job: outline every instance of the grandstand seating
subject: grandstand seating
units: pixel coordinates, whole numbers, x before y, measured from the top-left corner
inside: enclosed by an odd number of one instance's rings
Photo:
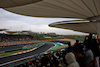
[[[29,40],[33,40],[33,37],[30,35],[17,35],[5,34],[0,34],[0,42],[5,42],[18,41],[22,41]]]

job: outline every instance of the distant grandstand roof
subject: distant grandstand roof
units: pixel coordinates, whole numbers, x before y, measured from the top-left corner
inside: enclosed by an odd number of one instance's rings
[[[0,31],[4,31],[9,29],[0,29]]]
[[[18,33],[20,31],[5,31],[10,34]]]
[[[48,26],[53,27],[59,28],[68,29],[81,32],[90,33],[98,33],[100,28],[99,29],[100,23],[96,22],[91,22],[87,20],[79,20],[75,21],[65,21],[53,23]]]
[[[50,33],[46,33],[49,35],[56,35],[56,33],[52,33],[54,32]]]
[[[31,31],[24,30],[22,31],[20,32],[29,32]]]
[[[2,8],[11,12],[23,15],[31,16],[36,17],[58,17],[63,18],[61,17],[68,18],[66,17],[71,18],[76,18],[87,19],[93,17],[100,16],[100,0],[0,0],[0,4]]]

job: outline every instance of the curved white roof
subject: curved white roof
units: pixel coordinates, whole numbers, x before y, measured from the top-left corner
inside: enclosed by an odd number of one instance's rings
[[[5,31],[9,29],[7,29],[0,29],[0,31]]]
[[[0,0],[0,4],[3,9],[4,7],[4,9],[12,12],[15,13],[23,15],[31,16],[36,17],[61,17],[59,18],[66,17],[64,18],[68,17],[75,18],[79,18],[86,19],[90,17],[99,16],[100,14],[100,0]]]
[[[17,33],[20,31],[4,31],[10,34]]]
[[[68,29],[81,32],[88,33],[93,33],[97,34],[99,31],[100,27],[100,23],[96,22],[82,21],[62,21],[64,22],[59,22],[53,23],[48,26],[53,27],[59,28]]]

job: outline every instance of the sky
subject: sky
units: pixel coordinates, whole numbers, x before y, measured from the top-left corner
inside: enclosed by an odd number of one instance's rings
[[[18,31],[27,30],[31,30],[33,32],[42,32],[49,33],[53,32],[57,34],[64,35],[88,35],[85,33],[83,33],[70,30],[66,29],[62,29],[58,28],[50,27],[48,25],[55,22],[63,21],[72,20],[76,20],[76,19],[62,18],[46,18],[32,17],[20,15],[9,12],[1,8],[0,9],[0,29],[4,29],[5,28],[10,30],[8,31]],[[3,33],[2,31],[1,33]]]

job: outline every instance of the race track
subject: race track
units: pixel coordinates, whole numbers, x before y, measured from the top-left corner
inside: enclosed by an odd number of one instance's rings
[[[45,43],[44,45],[33,51],[21,54],[15,55],[13,55],[5,57],[0,58],[0,65],[5,63],[9,62],[23,58],[37,54],[39,54],[46,51],[51,47],[55,45],[50,43]]]
[[[31,44],[27,44],[15,45],[11,45],[7,46],[9,45],[5,46],[0,46],[0,52],[4,51],[8,51],[13,50],[21,49],[25,46],[28,45],[26,46],[33,44],[32,45],[36,43],[31,43]]]
[[[0,51],[3,51],[16,49],[20,49],[25,45],[13,45],[11,46],[6,46],[2,48],[0,48]]]

